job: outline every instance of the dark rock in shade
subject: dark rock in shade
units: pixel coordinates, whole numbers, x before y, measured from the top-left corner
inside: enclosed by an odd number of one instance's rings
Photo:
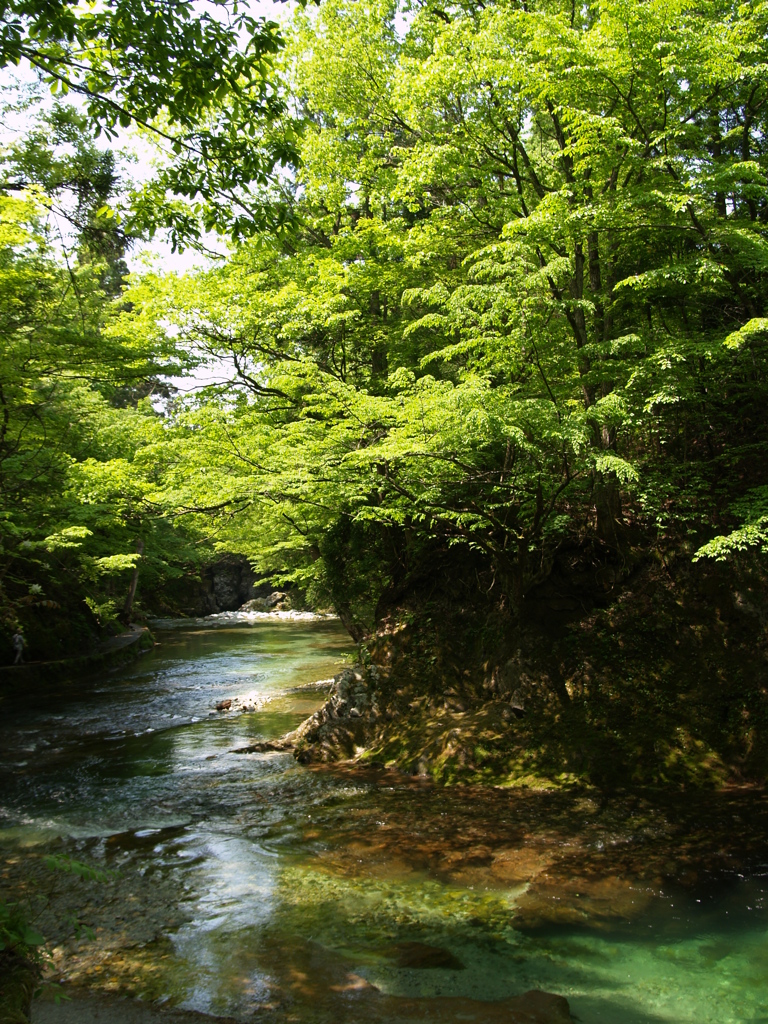
[[[270,752],[281,752],[293,750],[293,745],[290,739],[291,733],[286,738],[270,741],[261,741],[241,747],[231,749],[229,753],[241,754]]]
[[[8,950],[0,951],[0,1024],[28,1024],[30,1018],[32,998],[39,980],[39,972],[32,964]]]
[[[254,585],[255,575],[246,559],[230,556],[226,556],[206,570],[204,575],[210,583],[210,589],[208,595],[212,612],[237,610],[242,604],[255,596]]]
[[[396,959],[396,966],[401,968],[418,969],[438,969],[461,970],[465,969],[465,965],[449,951],[445,949],[418,942],[403,942],[395,945],[392,951]]]
[[[159,593],[139,593],[142,607],[151,615],[161,617],[184,615],[201,616],[239,610],[254,611],[288,610],[292,609],[291,594],[276,590],[271,582],[256,583],[258,578],[245,555],[225,554],[212,563],[193,570],[180,579],[168,581]]]
[[[165,614],[179,612],[192,615],[205,615],[238,610],[246,603],[256,598],[267,598],[274,588],[269,583],[256,585],[256,576],[247,559],[243,556],[227,554],[202,569],[195,580],[187,579],[176,587],[172,584],[165,590],[159,610]],[[145,604],[153,604],[148,596],[141,598]]]

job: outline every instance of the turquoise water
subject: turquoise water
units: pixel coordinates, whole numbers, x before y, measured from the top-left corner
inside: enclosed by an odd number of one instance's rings
[[[236,616],[162,624],[156,648],[126,671],[4,715],[0,730],[4,769],[0,786],[0,844],[5,853],[61,849],[132,878],[156,879],[182,911],[156,942],[136,952],[160,964],[143,997],[246,1020],[259,1008],[275,1021],[503,1020],[503,1000],[535,987],[565,995],[580,1022],[710,1024],[768,1021],[768,860],[706,876],[694,885],[618,873],[612,850],[649,842],[647,835],[622,834],[596,811],[590,819],[590,855],[584,893],[575,898],[564,870],[540,892],[544,912],[534,919],[517,913],[534,890],[505,868],[523,849],[542,862],[567,855],[578,873],[582,839],[564,804],[553,818],[551,798],[529,794],[439,791],[422,781],[385,771],[304,768],[285,752],[233,753],[256,739],[277,738],[321,704],[326,687],[309,685],[336,672],[351,644],[336,622]],[[409,942],[452,956],[450,965],[426,967],[402,954]],[[257,711],[217,714],[216,702],[240,697]],[[560,903],[579,909],[579,917],[549,913]],[[142,890],[148,915],[153,898],[151,884]]]

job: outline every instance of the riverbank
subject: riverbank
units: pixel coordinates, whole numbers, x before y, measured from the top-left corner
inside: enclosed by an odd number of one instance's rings
[[[765,784],[768,774],[768,583],[764,565],[748,560],[737,566],[703,565],[681,555],[663,562],[642,554],[634,564],[612,574],[590,561],[588,550],[563,552],[549,577],[527,595],[524,610],[516,613],[493,587],[479,588],[477,566],[455,554],[379,605],[376,626],[361,645],[355,681],[340,680],[328,706],[302,732],[296,754],[305,762],[363,758],[431,777],[435,782],[543,788],[593,788],[607,794],[649,788],[662,791],[715,790],[728,785]]]
[[[17,695],[29,696],[29,687],[64,684],[79,679],[87,678],[102,672],[114,672],[124,667],[154,646],[154,637],[147,627],[132,626],[130,630],[106,640],[93,650],[80,656],[48,661],[30,662],[19,665],[0,667],[0,700]]]

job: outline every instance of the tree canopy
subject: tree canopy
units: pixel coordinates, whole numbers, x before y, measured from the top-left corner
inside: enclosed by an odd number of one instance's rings
[[[137,125],[165,144],[171,158],[135,199],[134,216],[143,229],[171,228],[175,242],[195,241],[203,227],[239,233],[282,222],[280,217],[260,200],[258,191],[269,181],[276,167],[294,159],[291,133],[273,129],[285,108],[270,71],[282,41],[277,23],[250,15],[247,7],[232,0],[169,0],[113,0],[86,6],[66,0],[10,0],[0,5],[0,69],[27,62],[57,96],[81,96],[88,120],[109,139],[115,139],[119,129]]]
[[[263,232],[234,251],[227,264],[195,278],[146,279],[132,287],[125,330],[145,334],[172,322],[183,345],[205,357],[232,362],[232,388],[186,410],[174,441],[201,471],[185,481],[189,504],[204,505],[211,490],[246,511],[231,528],[265,570],[294,564],[294,579],[331,585],[337,605],[352,579],[365,578],[360,615],[369,625],[374,593],[409,562],[408,548],[436,539],[485,551],[513,603],[544,575],[557,546],[587,537],[624,559],[639,538],[686,543],[714,557],[764,538],[766,275],[766,4],[610,1],[579,7],[557,2],[410,7],[404,29],[396,5],[331,2],[296,18],[280,66],[300,122],[299,162],[291,188],[296,229],[287,240]]]
[[[248,555],[263,575],[292,582],[337,608],[355,637],[371,629],[379,599],[439,549],[461,547],[481,553],[509,607],[519,609],[565,545],[591,546],[599,557],[627,566],[638,549],[675,547],[692,557],[723,558],[768,542],[765,427],[768,257],[767,4],[698,0],[604,0],[577,5],[559,0],[440,4],[326,0],[293,16],[280,47],[277,30],[238,15],[196,23],[186,5],[172,5],[169,23],[182,29],[173,41],[149,22],[153,5],[143,5],[131,37],[122,4],[103,6],[70,37],[59,27],[54,58],[94,100],[89,112],[108,128],[120,121],[110,97],[148,124],[162,109],[179,157],[144,194],[136,209],[173,210],[188,234],[218,224],[234,238],[229,258],[195,275],[139,274],[93,329],[123,369],[141,356],[144,375],[158,374],[158,358],[229,368],[229,380],[156,414],[132,454],[75,455],[71,475],[92,496],[127,474],[162,520],[183,514],[186,529]],[[48,47],[33,14],[22,11],[19,47]],[[117,57],[94,56],[95,37],[112,39]],[[209,63],[201,32],[227,51]],[[202,82],[213,70],[229,84],[212,92]],[[146,85],[152,45],[165,53]],[[187,45],[199,54],[188,67],[177,55]],[[173,100],[182,84],[194,98]]]

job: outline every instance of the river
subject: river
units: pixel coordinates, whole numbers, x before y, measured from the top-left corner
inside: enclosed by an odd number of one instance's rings
[[[69,983],[237,1019],[310,1022],[503,1020],[503,1001],[535,987],[564,995],[581,1024],[721,1024],[768,1021],[768,865],[763,851],[764,804],[753,819],[750,798],[736,795],[723,811],[750,848],[743,858],[707,844],[706,823],[680,829],[674,808],[662,811],[636,799],[608,809],[588,795],[434,788],[428,781],[377,768],[299,766],[288,752],[237,753],[254,740],[280,737],[320,705],[328,686],[311,685],[337,672],[352,645],[335,620],[232,614],[156,624],[156,648],[121,673],[5,707],[0,728],[3,768],[0,784],[0,843],[5,891],[23,891],[54,947],[54,963]],[[54,852],[109,872],[101,881],[52,872],[42,859]],[[240,696],[252,710],[215,712],[215,703]]]

